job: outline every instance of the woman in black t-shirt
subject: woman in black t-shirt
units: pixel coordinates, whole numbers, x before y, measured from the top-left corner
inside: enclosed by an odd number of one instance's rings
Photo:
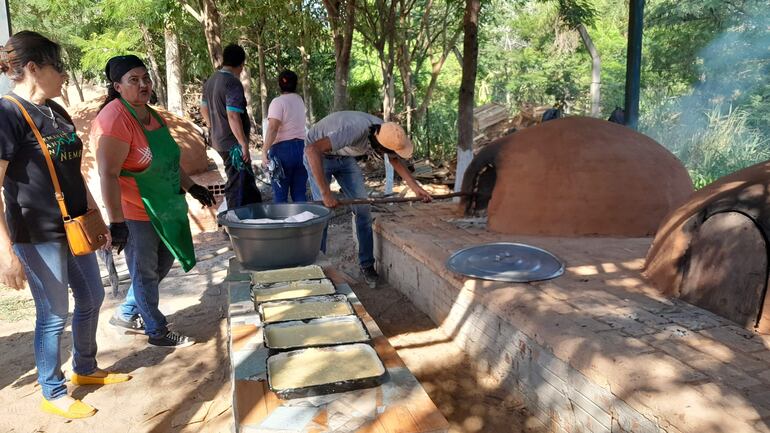
[[[68,395],[61,366],[61,337],[68,315],[68,287],[72,289],[75,304],[72,322],[73,358],[73,372],[71,380],[74,384],[109,384],[127,381],[131,376],[106,372],[98,368],[95,357],[97,349],[96,334],[99,310],[105,295],[95,254],[75,256],[70,252],[63,225],[61,212],[55,200],[53,184],[40,144],[18,106],[11,100],[3,98],[0,102],[0,180],[5,190],[0,204],[3,216],[0,220],[0,283],[18,290],[22,289],[26,277],[35,302],[37,316],[34,343],[36,365],[43,396],[41,407],[44,411],[69,418],[84,418],[94,414],[96,409]],[[0,72],[5,73],[16,86],[10,96],[17,100],[29,114],[42,137],[53,163],[69,213],[74,218],[97,206],[88,190],[80,170],[83,145],[76,133],[72,120],[63,108],[50,99],[61,95],[61,88],[66,78],[59,45],[34,32],[24,31],[13,35],[4,47],[0,47]]]

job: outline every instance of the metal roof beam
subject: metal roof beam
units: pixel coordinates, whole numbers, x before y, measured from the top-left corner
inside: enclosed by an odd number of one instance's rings
[[[629,7],[629,23],[627,53],[627,64],[625,94],[625,119],[626,125],[634,129],[638,129],[639,113],[640,89],[641,80],[640,77],[641,72],[642,50],[643,26],[645,0],[630,0]]]

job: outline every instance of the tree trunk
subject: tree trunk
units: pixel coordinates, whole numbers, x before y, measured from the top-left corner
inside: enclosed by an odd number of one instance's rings
[[[399,65],[402,81],[404,100],[404,105],[406,117],[405,122],[407,134],[411,136],[412,132],[413,117],[416,109],[415,87],[412,72],[411,65],[412,61],[408,49],[405,44],[401,43],[399,46]]]
[[[325,0],[323,2],[328,14],[334,38],[335,56],[335,76],[334,97],[332,111],[341,111],[347,109],[348,93],[348,87],[351,53],[353,37],[355,14],[355,6],[356,0],[348,0],[343,3],[342,1]],[[344,12],[340,7],[345,6]]]
[[[165,49],[167,81],[168,85],[167,104],[167,110],[180,116],[184,116],[182,72],[178,40],[177,35],[174,29],[167,27],[164,32],[165,34]]]
[[[310,55],[306,51],[304,45],[299,47],[302,58],[302,85],[303,97],[306,107],[306,121],[309,125],[315,123],[315,117],[313,111],[313,104],[309,72],[309,63]]]
[[[382,116],[383,120],[387,122],[392,120],[392,116],[394,112],[395,102],[395,89],[394,66],[394,61],[392,49],[389,53],[385,53],[383,49],[380,53],[380,63],[383,82],[382,92],[383,100],[383,111]]]
[[[250,117],[254,118],[256,114],[256,108],[252,88],[252,77],[249,66],[248,67],[248,60],[240,76],[240,80],[243,87],[246,100],[247,107],[247,111]]]
[[[70,102],[68,89],[69,85],[69,80],[67,80],[63,83],[61,91],[61,97],[65,107],[69,108],[70,106]]]
[[[256,43],[258,52],[258,66],[259,76],[260,98],[261,103],[260,108],[260,122],[267,117],[268,106],[267,83],[265,61],[265,56],[263,43],[261,35],[257,35],[257,39]]]
[[[249,64],[253,64],[253,59],[250,63],[251,56],[247,54],[246,63],[240,77],[241,83],[244,89],[244,94],[246,99],[247,109],[250,118],[255,118],[256,114],[254,102],[254,97],[252,87],[252,76],[250,72]],[[244,40],[245,36],[242,36],[242,40],[238,42],[241,46],[245,46]]]
[[[145,24],[140,24],[140,28],[145,45],[145,50],[150,66],[150,71],[151,77],[154,83],[153,87],[158,98],[159,103],[164,106],[167,104],[167,101],[164,82],[163,81],[160,72],[159,64],[154,54],[152,36]]]
[[[77,91],[80,102],[84,102],[84,96],[82,88],[80,82],[77,77],[76,72],[77,71],[72,70],[72,75],[71,77]]]
[[[307,18],[303,9],[304,0],[296,0],[302,16],[300,39],[301,43],[299,48],[302,59],[301,80],[303,98],[306,108],[306,125],[311,125],[315,123],[310,75],[310,54],[309,50],[312,46],[312,41],[308,45]]]
[[[203,18],[204,32],[211,62],[215,70],[221,68],[223,60],[223,50],[221,38],[221,31],[220,16],[216,4],[216,0],[202,0],[203,8]]]
[[[464,29],[464,38],[461,86],[459,94],[458,115],[458,158],[455,191],[461,191],[463,177],[472,157],[473,127],[473,113],[475,94],[475,89],[478,61],[478,29],[480,5],[481,0],[466,0],[466,6],[463,25]]]
[[[600,94],[601,78],[601,60],[598,52],[593,42],[584,25],[580,24],[577,28],[582,40],[592,59],[592,81],[590,89],[591,103],[591,116],[596,117],[600,116],[601,106]]]
[[[438,59],[434,61],[431,55],[431,77],[422,100],[414,115],[414,121],[417,122],[425,116],[434,91],[438,83],[438,78],[449,55],[453,51],[457,52],[456,43],[460,33],[459,28],[449,40],[449,42]],[[458,60],[462,65],[462,56],[458,56]]]

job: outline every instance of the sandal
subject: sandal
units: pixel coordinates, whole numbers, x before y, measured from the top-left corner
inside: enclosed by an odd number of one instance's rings
[[[112,373],[97,369],[92,375],[80,375],[75,373],[72,373],[70,380],[74,385],[107,385],[125,382],[131,379],[131,376],[127,374],[117,373]],[[96,373],[103,373],[104,376],[93,375]]]
[[[66,411],[62,409],[51,401],[44,399],[41,403],[41,410],[45,412],[71,419],[75,419],[86,418],[94,415],[97,411],[95,408],[79,400],[75,400],[68,408]]]

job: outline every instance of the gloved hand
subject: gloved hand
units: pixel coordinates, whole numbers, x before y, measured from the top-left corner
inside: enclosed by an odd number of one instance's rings
[[[209,207],[214,206],[215,202],[213,193],[206,188],[202,186],[197,184],[193,184],[187,191],[189,193],[205,207]]]
[[[111,223],[109,226],[111,241],[112,248],[115,248],[117,250],[117,254],[120,254],[123,249],[127,244],[129,232],[127,224],[124,222],[120,222],[116,223]]]

